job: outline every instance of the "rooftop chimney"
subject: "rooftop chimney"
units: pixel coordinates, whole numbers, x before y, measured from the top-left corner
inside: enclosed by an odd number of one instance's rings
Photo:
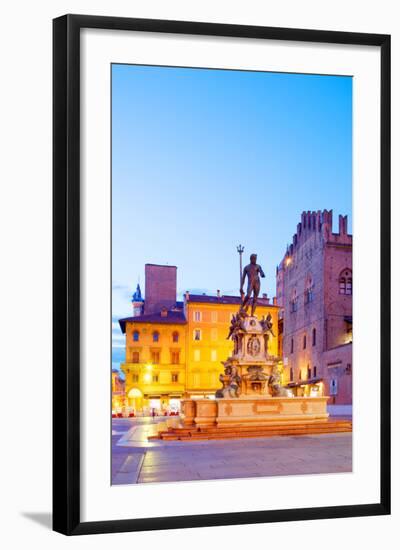
[[[161,310],[161,317],[165,317],[164,318],[168,316],[168,309],[164,306]]]

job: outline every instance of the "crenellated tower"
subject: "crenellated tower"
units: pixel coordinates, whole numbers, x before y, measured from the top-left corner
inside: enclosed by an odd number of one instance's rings
[[[323,382],[325,394],[338,395],[338,379],[343,371],[351,371],[351,350],[347,345],[351,343],[352,309],[352,235],[348,233],[347,216],[339,215],[338,232],[333,231],[333,217],[332,210],[303,212],[295,233],[276,271],[276,278],[278,305],[282,306],[283,328],[283,355],[287,382],[308,393],[311,380]],[[340,383],[344,402],[351,401],[351,378],[344,378]],[[339,370],[333,371],[333,365],[338,365]]]

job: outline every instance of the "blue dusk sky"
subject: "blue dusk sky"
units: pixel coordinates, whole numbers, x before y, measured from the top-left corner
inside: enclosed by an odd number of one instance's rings
[[[238,294],[239,274],[237,244],[244,244],[244,263],[252,252],[256,252],[266,275],[262,282],[262,292],[275,296],[275,268],[282,258],[304,210],[333,209],[335,231],[339,214],[348,214],[350,232],[352,223],[352,77],[123,65],[112,65],[112,251],[113,367],[118,367],[123,355],[123,337],[116,322],[118,318],[131,315],[131,296],[139,280],[144,291],[144,263],[175,264],[178,268],[178,296],[185,291],[215,293],[217,289],[226,294]]]

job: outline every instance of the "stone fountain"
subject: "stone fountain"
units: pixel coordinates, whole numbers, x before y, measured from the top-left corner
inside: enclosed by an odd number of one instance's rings
[[[271,314],[259,320],[255,313],[258,295],[260,290],[260,276],[265,277],[262,268],[256,263],[257,257],[254,253],[250,258],[252,262],[245,267],[241,276],[241,289],[242,303],[238,312],[233,316],[227,338],[232,339],[234,345],[232,354],[223,363],[224,371],[219,377],[222,387],[215,393],[215,399],[183,399],[182,404],[183,414],[179,424],[160,431],[157,438],[169,440],[184,440],[265,436],[270,435],[294,435],[340,431],[350,431],[351,427],[339,422],[328,422],[327,405],[328,397],[290,397],[282,386],[279,371],[280,358],[269,354],[269,338],[274,335]],[[242,292],[246,276],[248,280],[247,293]],[[247,313],[251,303],[251,314]]]
[[[260,290],[260,276],[265,277],[262,268],[256,263],[257,255],[251,254],[250,264],[244,268],[241,278],[241,286],[242,304],[237,314],[233,316],[228,336],[234,343],[233,353],[223,364],[225,372],[219,376],[222,386],[215,394],[215,400],[205,399],[183,400],[184,426],[213,427],[234,427],[240,436],[240,430],[250,426],[259,426],[324,422],[328,419],[327,406],[328,397],[293,397],[288,395],[286,390],[280,386],[280,375],[278,366],[280,358],[269,354],[268,343],[270,336],[274,336],[271,314],[259,320],[255,313],[258,295]],[[246,276],[248,280],[247,294],[242,291]],[[247,312],[251,302],[251,315]]]

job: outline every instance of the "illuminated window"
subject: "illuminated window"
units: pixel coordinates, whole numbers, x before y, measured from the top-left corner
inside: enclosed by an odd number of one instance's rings
[[[200,362],[200,350],[194,350],[194,361],[198,362],[199,360]]]
[[[179,373],[173,372],[175,373],[171,373],[171,382],[176,383],[179,381]]]
[[[200,322],[201,320],[201,312],[199,311],[194,311],[193,317],[194,321]]]
[[[139,363],[140,355],[139,357],[139,352],[135,351],[133,352],[132,353],[132,363]]]
[[[175,343],[179,342],[179,333],[176,331],[174,331],[172,335],[172,341]]]
[[[132,335],[133,339],[133,341],[137,342],[138,340],[139,342],[139,331],[135,330]]]
[[[171,364],[179,364],[180,354],[180,352],[176,350],[173,350],[171,353]]]
[[[153,334],[153,342],[158,342],[159,340],[159,336],[160,336],[158,331],[154,331]]]
[[[199,329],[195,329],[193,335],[193,339],[196,341],[200,341],[201,339],[201,330]]]
[[[352,274],[351,270],[347,269],[346,269],[341,272],[341,273],[339,277],[339,294],[346,295],[352,295]]]
[[[216,341],[218,338],[218,329],[214,328],[210,330],[211,339],[212,341]]]
[[[151,353],[151,357],[153,365],[154,364],[158,364],[160,361],[160,352],[155,350],[154,349]]]
[[[213,349],[212,351],[211,349],[211,361],[213,362],[217,361],[217,350]]]
[[[316,344],[316,328],[313,328],[312,333],[312,345],[315,346]]]

